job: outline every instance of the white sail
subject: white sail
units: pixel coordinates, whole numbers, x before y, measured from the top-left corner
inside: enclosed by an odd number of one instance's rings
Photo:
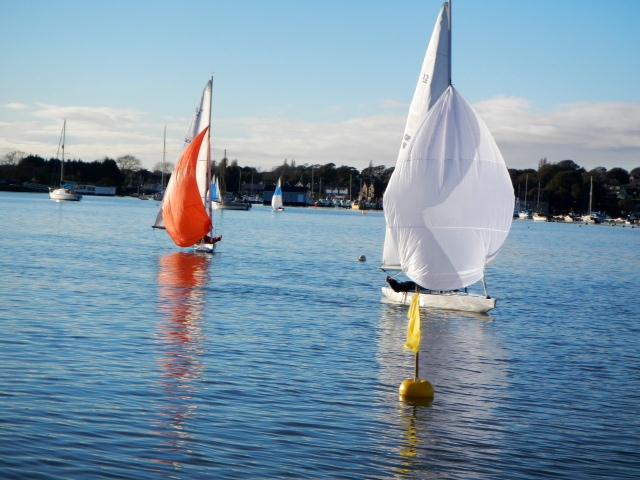
[[[189,144],[202,130],[210,125],[212,90],[212,80],[210,79],[207,83],[203,91],[199,105],[196,107],[196,111],[188,130],[185,140],[185,145]],[[206,201],[209,184],[208,173],[210,169],[210,142],[208,138],[201,144],[196,167],[196,178],[201,199],[205,205],[210,217],[211,213]],[[158,213],[153,228],[164,228],[164,222],[162,216],[162,205]],[[173,174],[167,185],[164,196],[172,187]],[[210,129],[206,136],[210,137]]]
[[[450,84],[450,67],[451,59],[450,50],[449,17],[448,4],[444,3],[435,23],[430,41],[428,45],[410,106],[406,124],[398,156],[398,162],[406,148],[410,147],[416,132],[423,122],[429,110]],[[400,262],[397,248],[387,228],[383,250],[383,269],[400,269]]]
[[[218,184],[217,176],[213,176],[210,186],[210,200],[214,202],[219,200],[220,198]]]
[[[400,156],[384,197],[385,218],[393,241],[397,245],[401,268],[411,280],[425,288],[436,290],[451,290],[463,288],[482,279],[486,263],[495,257],[506,239],[511,225],[514,201],[512,184],[502,156],[489,130],[467,102],[450,86],[430,110],[410,145]]]
[[[273,210],[275,210],[283,208],[283,200],[281,184],[281,178],[279,178],[273,195],[271,201],[271,205]]]
[[[196,109],[196,113],[185,142],[188,143],[207,127],[210,127],[212,87],[212,80],[209,80],[204,89],[199,106]],[[210,155],[209,151],[210,147],[210,141],[203,142],[198,155],[198,159],[196,169],[196,178],[201,197],[206,205],[207,193],[209,186]]]

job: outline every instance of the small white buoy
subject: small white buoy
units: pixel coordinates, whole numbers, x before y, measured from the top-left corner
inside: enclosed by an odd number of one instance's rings
[[[358,261],[361,262],[366,262],[366,258],[365,255],[361,255],[358,257]]]

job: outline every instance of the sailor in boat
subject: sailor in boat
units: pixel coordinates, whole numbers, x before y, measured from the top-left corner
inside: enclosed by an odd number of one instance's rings
[[[412,281],[398,281],[390,276],[386,276],[386,281],[394,292],[414,292],[418,286],[420,293],[440,293],[459,292],[459,289],[447,291],[435,291],[424,288],[418,285]],[[464,291],[466,294],[467,290],[465,287]]]
[[[203,243],[212,244],[214,244],[220,241],[222,237],[220,236],[210,237],[212,236],[206,235],[205,235],[202,240]]]
[[[411,292],[415,291],[417,284],[412,281],[403,281],[401,282],[387,275],[386,281],[392,289],[393,291],[398,292]],[[421,291],[426,290],[419,286],[418,287]]]

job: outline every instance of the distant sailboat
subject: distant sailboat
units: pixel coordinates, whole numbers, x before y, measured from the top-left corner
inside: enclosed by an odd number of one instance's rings
[[[411,105],[396,165],[384,196],[384,210],[387,227],[383,255],[383,270],[400,269],[412,281],[404,283],[389,279],[391,287],[382,287],[383,302],[410,304],[415,286],[419,288],[420,306],[479,312],[485,312],[495,307],[495,301],[485,290],[485,296],[466,293],[466,287],[484,279],[486,264],[496,257],[508,234],[513,216],[514,196],[512,184],[502,156],[488,128],[451,84],[450,57],[450,3],[445,3],[437,19],[425,57]]]
[[[527,209],[527,203],[528,181],[528,174],[526,174],[525,181],[525,189],[524,208],[519,213],[519,218],[523,220],[529,219],[531,218],[531,214],[530,213]]]
[[[271,200],[271,205],[273,210],[278,212],[284,211],[283,201],[283,197],[281,183],[282,179],[281,176],[278,180],[274,193]]]
[[[80,201],[83,196],[75,191],[70,185],[65,185],[64,180],[64,159],[65,153],[66,131],[66,118],[63,123],[58,151],[56,155],[57,157],[61,150],[61,154],[60,188],[50,188],[49,195],[50,199],[57,201]]]
[[[219,192],[218,181],[217,176],[213,176],[210,186],[210,202],[214,202],[218,201],[220,197]]]
[[[249,210],[252,206],[250,202],[242,198],[236,197],[236,195],[231,192],[225,191],[225,187],[224,180],[226,175],[227,153],[225,148],[224,156],[219,169],[219,179],[216,175],[215,180],[216,185],[215,200],[212,196],[212,207],[217,210],[240,210],[245,211]],[[239,184],[238,194],[240,190],[240,186]]]
[[[548,220],[546,216],[540,212],[540,179],[538,179],[538,187],[537,196],[536,211],[532,216],[533,221],[538,222],[545,222]]]
[[[588,214],[583,216],[581,218],[584,223],[591,224],[596,224],[601,223],[600,217],[592,213],[593,188],[593,175],[590,178],[590,191],[589,195]]]
[[[197,251],[212,253],[216,244],[222,237],[213,237],[212,209],[209,190],[211,182],[210,135],[212,91],[212,80],[209,80],[203,92],[201,100],[188,135],[185,141],[186,147],[169,180],[159,212],[153,227],[165,229],[176,245],[182,247],[192,247]]]

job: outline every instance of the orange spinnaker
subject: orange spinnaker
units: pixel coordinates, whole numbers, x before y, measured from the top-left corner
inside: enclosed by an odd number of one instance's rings
[[[162,209],[164,224],[169,235],[177,246],[184,247],[192,246],[209,233],[211,226],[211,221],[205,209],[198,187],[195,175],[197,162],[201,144],[208,127],[197,135],[185,150],[172,175],[172,186],[165,194]]]

